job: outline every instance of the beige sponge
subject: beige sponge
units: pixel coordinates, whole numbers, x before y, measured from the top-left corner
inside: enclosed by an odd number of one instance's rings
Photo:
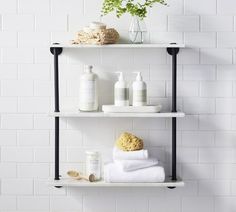
[[[116,146],[121,150],[126,151],[134,151],[143,149],[143,140],[130,133],[126,132],[125,132],[121,134],[119,138],[118,138],[116,142]]]

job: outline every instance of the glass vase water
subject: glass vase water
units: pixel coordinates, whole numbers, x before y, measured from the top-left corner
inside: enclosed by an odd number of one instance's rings
[[[131,42],[137,44],[142,44],[145,40],[145,39],[147,32],[146,26],[144,20],[143,20],[136,16],[133,16],[131,22],[129,29],[129,37]]]

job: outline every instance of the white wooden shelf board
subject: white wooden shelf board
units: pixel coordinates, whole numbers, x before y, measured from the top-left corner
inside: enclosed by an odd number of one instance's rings
[[[181,43],[173,44],[168,43],[164,43],[146,44],[115,44],[103,45],[99,45],[77,44],[71,44],[61,43],[59,44],[53,44],[49,47],[53,47],[70,48],[98,48],[102,49],[109,48],[166,48],[170,47],[183,48],[185,47],[185,44]]]
[[[180,179],[179,179],[176,181],[172,181],[167,179],[165,182],[161,183],[107,183],[103,181],[93,182],[89,182],[80,180],[80,181],[72,179],[64,178],[66,179],[54,180],[50,180],[48,181],[48,185],[55,186],[75,187],[182,187],[184,186],[184,182]]]
[[[78,117],[93,118],[111,118],[115,117],[120,118],[159,118],[167,118],[176,117],[181,118],[179,117],[183,117],[186,115],[182,112],[178,112],[174,113],[170,112],[156,113],[113,113],[95,112],[82,112],[76,111],[74,112],[54,112],[49,114],[49,116],[58,117]]]

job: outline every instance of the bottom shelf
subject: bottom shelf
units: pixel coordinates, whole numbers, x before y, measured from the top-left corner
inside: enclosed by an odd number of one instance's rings
[[[180,179],[179,179],[176,181],[171,181],[171,179],[166,179],[165,182],[161,183],[107,183],[103,181],[93,182],[92,183],[90,182],[79,180],[81,181],[66,178],[65,179],[55,180],[50,180],[48,183],[49,185],[54,186],[76,187],[182,187],[184,186],[184,182]]]

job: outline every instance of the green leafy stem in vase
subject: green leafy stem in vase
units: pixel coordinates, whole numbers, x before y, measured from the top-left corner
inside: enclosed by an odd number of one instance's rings
[[[104,0],[102,8],[102,16],[106,15],[111,12],[115,11],[118,18],[122,16],[125,13],[130,13],[132,17],[133,16],[136,16],[140,18],[140,19],[144,19],[146,17],[147,13],[147,8],[151,8],[154,4],[159,3],[163,5],[167,5],[166,0]]]

